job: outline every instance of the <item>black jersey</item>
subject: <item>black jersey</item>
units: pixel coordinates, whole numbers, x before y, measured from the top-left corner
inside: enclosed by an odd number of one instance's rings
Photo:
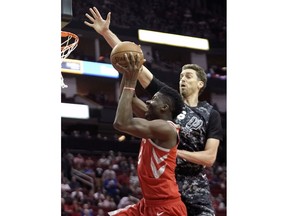
[[[176,123],[181,126],[180,135],[180,143],[178,149],[186,150],[193,152],[198,151],[202,151],[205,149],[205,145],[208,138],[215,138],[221,140],[222,138],[221,119],[220,114],[208,103],[204,101],[198,103],[197,107],[191,107],[185,104],[182,113],[177,116]],[[196,175],[203,170],[204,167],[201,165],[195,164],[178,157],[177,160],[177,167],[176,172],[182,174],[180,173],[185,173],[188,175]]]
[[[198,103],[197,107],[191,107],[185,104],[182,113],[178,115],[175,122],[181,126],[179,134],[180,136],[180,142],[177,148],[193,152],[204,151],[207,139],[212,138],[222,140],[222,130],[220,114],[207,102],[203,101]],[[176,178],[182,198],[187,208],[188,215],[191,216],[201,215],[212,216],[214,215],[214,211],[212,203],[208,179],[205,173],[204,166],[190,162],[189,162],[179,157],[177,159],[177,164],[175,172],[176,174]],[[154,94],[165,84],[154,77],[146,90],[152,95]]]
[[[221,140],[222,136],[221,120],[220,115],[209,103],[204,101],[198,103],[197,107],[190,107],[187,105],[184,106],[182,113],[177,116],[176,123],[181,124],[180,137],[180,142],[178,148],[192,152],[202,151],[205,149],[205,145],[208,138],[215,138]],[[211,196],[208,178],[206,176],[204,166],[190,162],[189,162],[179,157],[177,159],[176,178],[182,198],[187,208],[188,216],[203,215],[212,216],[214,215],[214,211],[211,199]]]

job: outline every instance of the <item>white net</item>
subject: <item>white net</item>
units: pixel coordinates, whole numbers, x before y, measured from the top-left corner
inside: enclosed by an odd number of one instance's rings
[[[77,35],[70,32],[61,31],[61,57],[62,61],[69,56],[72,51],[77,47],[79,41],[79,37]],[[62,88],[66,88],[69,86],[64,83],[64,79],[61,72],[61,86]]]

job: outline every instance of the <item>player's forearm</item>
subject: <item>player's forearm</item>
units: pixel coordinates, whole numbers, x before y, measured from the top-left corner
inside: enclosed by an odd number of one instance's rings
[[[102,35],[106,41],[110,46],[112,48],[114,48],[117,44],[121,42],[121,41],[109,28],[108,30],[102,33]]]
[[[150,83],[153,78],[153,74],[144,66],[143,65],[143,69],[141,73],[139,73],[138,80],[143,88],[145,89]],[[145,56],[144,57],[145,59]]]
[[[132,102],[132,106],[133,112],[136,116],[141,118],[145,118],[145,112],[147,111],[147,107],[145,103],[139,98],[135,95],[133,98]]]
[[[118,105],[116,113],[114,122],[113,124],[114,128],[120,131],[125,132],[127,128],[127,126],[128,128],[133,117],[132,104],[132,99],[135,92],[136,91],[132,89],[136,88],[132,86],[125,86],[123,89]]]
[[[191,152],[184,150],[177,150],[177,156],[178,156],[190,162],[205,166],[210,167],[213,165],[216,159],[216,155],[211,153],[207,151]]]
[[[146,104],[140,99],[134,94],[136,93],[134,93],[132,101],[132,108],[133,112],[137,117],[141,117],[144,118],[146,109]],[[125,73],[123,73],[120,85],[120,97],[121,95],[123,90],[123,86],[124,88],[126,78],[125,77]]]

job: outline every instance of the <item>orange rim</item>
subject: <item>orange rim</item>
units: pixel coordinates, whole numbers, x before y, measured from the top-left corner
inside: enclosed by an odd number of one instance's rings
[[[70,37],[74,39],[74,42],[68,45],[62,46],[61,45],[61,50],[65,49],[63,48],[71,47],[75,46],[78,42],[79,41],[79,37],[75,34],[70,32],[65,31],[61,31],[61,37],[63,38]]]

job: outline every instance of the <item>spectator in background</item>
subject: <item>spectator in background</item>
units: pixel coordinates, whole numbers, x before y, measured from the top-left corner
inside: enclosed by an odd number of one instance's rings
[[[93,168],[95,162],[94,161],[91,157],[92,156],[88,156],[85,160],[85,165],[90,168]]]
[[[127,195],[129,196],[124,196],[121,198],[117,207],[118,209],[125,208],[127,206],[135,204],[139,202],[140,200],[137,198],[131,195]]]
[[[104,152],[98,160],[97,163],[97,167],[100,167],[104,169],[104,168],[106,169],[110,164],[111,162],[106,156]]]
[[[83,167],[85,163],[84,157],[79,153],[74,157],[73,162],[73,164],[75,168],[76,169],[81,170]]]
[[[61,184],[61,188],[62,196],[65,196],[71,192],[71,187],[70,187],[68,179],[65,177],[63,177],[62,180]]]
[[[95,170],[95,186],[98,187],[102,187],[102,182],[103,184],[102,180],[103,170],[104,172],[103,168],[99,167],[98,166]]]
[[[103,188],[101,187],[97,187],[97,190],[94,194],[94,198],[97,204],[101,201],[105,199],[105,195],[103,191]]]
[[[125,159],[125,158],[122,153],[123,152],[118,151],[115,157],[115,162],[119,164],[120,164],[121,161]]]
[[[130,188],[135,196],[142,195],[142,191],[140,187],[139,179],[137,174],[137,170],[132,170],[130,173],[130,177],[129,182]]]
[[[108,168],[103,171],[102,178],[102,182],[104,183],[107,178],[114,178],[112,179],[116,178],[116,173],[112,168],[112,164],[110,164]]]
[[[81,202],[80,202],[76,199],[74,199],[73,202],[73,214],[72,212],[71,216],[82,216],[81,214],[82,210],[81,206]]]
[[[74,199],[75,199],[79,202],[83,201],[84,197],[84,195],[82,191],[82,188],[81,187],[77,187],[75,191],[71,192],[71,198]]]
[[[123,184],[129,185],[130,178],[129,175],[128,171],[124,171],[120,173],[117,177],[117,179],[120,185],[125,185]]]
[[[70,197],[64,197],[66,198],[62,198],[62,209],[63,215],[68,215],[70,216],[74,211],[73,199]]]
[[[117,206],[113,198],[114,197],[112,197],[108,195],[106,195],[105,199],[100,201],[98,204],[98,207],[106,209],[110,209],[110,210],[118,208],[117,207]]]
[[[104,189],[109,196],[114,197],[112,198],[116,201],[114,202],[118,202],[120,198],[119,197],[118,181],[117,180],[116,175],[115,175],[111,173],[110,172],[105,180],[104,179],[103,185]]]
[[[101,208],[99,208],[97,212],[96,216],[105,216],[105,213],[103,209]]]
[[[91,209],[90,205],[88,203],[84,203],[83,206],[81,213],[81,216],[93,216],[93,209]]]

